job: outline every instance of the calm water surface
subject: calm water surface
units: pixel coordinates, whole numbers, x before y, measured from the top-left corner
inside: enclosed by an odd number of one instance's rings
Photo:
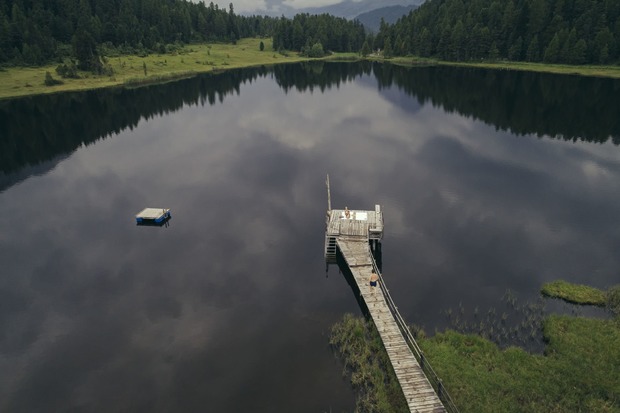
[[[174,411],[337,412],[354,408],[354,394],[328,344],[328,328],[346,312],[361,313],[350,288],[334,266],[326,273],[322,253],[326,200],[324,178],[330,173],[334,207],[372,208],[379,202],[385,210],[386,234],[383,245],[383,271],[404,318],[431,331],[446,327],[441,311],[459,305],[485,308],[497,305],[507,288],[524,300],[536,298],[541,283],[559,278],[604,288],[619,282],[620,195],[620,81],[520,73],[441,68],[400,69],[390,66],[315,64],[230,72],[155,87],[34,98],[0,102],[0,393],[0,411]],[[133,215],[145,207],[170,207],[174,214],[168,228],[136,227]]]

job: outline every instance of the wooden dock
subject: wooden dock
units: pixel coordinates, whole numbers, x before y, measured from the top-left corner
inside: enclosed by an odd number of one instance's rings
[[[377,328],[411,412],[420,413],[442,413],[447,412],[446,408],[425,373],[418,360],[423,360],[422,354],[410,333],[404,335],[403,321],[385,287],[382,277],[371,253],[378,245],[383,235],[383,216],[380,206],[375,206],[375,211],[346,210],[332,210],[330,200],[326,220],[325,257],[327,264],[336,262],[337,251],[339,250],[354,279],[360,294]],[[371,288],[369,280],[373,272],[380,276],[379,286]],[[449,411],[457,411],[448,395],[446,406],[453,407]],[[442,386],[433,371],[435,383],[439,383],[438,387],[440,396],[442,392]],[[418,359],[414,354],[410,346],[411,342],[418,355]]]
[[[371,287],[369,283],[370,276],[374,269],[368,239],[342,237],[337,238],[337,245],[349,267],[362,297],[377,328],[411,412],[422,413],[440,413],[447,412],[437,394],[430,383],[400,330],[383,294],[380,287]]]

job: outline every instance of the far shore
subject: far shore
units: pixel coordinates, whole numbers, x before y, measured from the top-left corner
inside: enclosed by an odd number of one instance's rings
[[[195,76],[202,73],[217,73],[232,69],[318,60],[300,56],[295,52],[280,53],[273,51],[271,39],[248,38],[240,40],[236,45],[228,44],[197,44],[187,45],[177,52],[165,54],[150,54],[143,57],[135,55],[107,56],[107,60],[114,70],[113,76],[98,76],[85,72],[79,72],[80,79],[62,79],[56,72],[57,64],[38,67],[22,67],[0,68],[0,100],[34,95],[88,90],[112,87],[135,87],[147,84],[155,84]],[[357,61],[364,60],[390,63],[403,66],[428,66],[439,65],[484,68],[500,70],[512,70],[611,78],[620,78],[620,66],[576,66],[521,62],[453,62],[413,57],[398,57],[387,59],[373,54],[365,58],[355,53],[336,53],[319,60]],[[47,71],[56,80],[61,80],[62,84],[47,87],[44,83]],[[264,45],[264,50],[260,51],[261,40]]]

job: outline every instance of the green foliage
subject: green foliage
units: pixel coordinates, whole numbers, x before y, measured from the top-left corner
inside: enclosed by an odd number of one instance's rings
[[[44,82],[45,86],[52,86],[62,84],[63,82],[59,80],[53,78],[50,72],[46,70]]]
[[[429,339],[418,333],[417,340],[429,361],[450,392],[452,399],[462,413],[546,412],[620,412],[617,401],[620,396],[620,381],[617,368],[620,364],[620,326],[613,321],[554,315],[545,319],[543,329],[547,344],[544,355],[529,354],[523,350],[515,347],[502,350],[489,341],[478,336],[461,334],[451,331],[437,334]],[[347,366],[352,372],[352,381],[360,393],[359,401],[377,394],[383,397],[384,389],[390,382],[373,381],[373,374],[369,372],[375,360],[386,356],[371,327],[362,319],[347,315],[333,327],[330,341],[341,353]],[[371,408],[363,410],[358,400],[358,411],[399,411],[394,407],[382,410],[373,407],[379,403],[370,403]]]
[[[360,412],[387,413],[409,412],[406,401],[377,331],[372,322],[367,322],[361,318],[357,318],[350,314],[346,314],[343,319],[332,327],[330,335],[330,344],[336,348],[344,360],[345,364],[345,373],[349,372],[351,376],[351,382],[358,393],[356,411]]]
[[[367,40],[363,42],[362,48],[360,54],[364,57],[368,56],[371,52],[371,50],[368,42]]]
[[[606,295],[604,291],[589,286],[569,283],[562,280],[557,280],[543,285],[541,291],[543,295],[554,298],[559,298],[568,302],[579,304],[586,304],[604,306],[606,302]]]
[[[124,54],[134,53],[138,50],[165,53],[166,44],[197,42],[209,40],[236,43],[241,37],[272,36],[278,18],[255,16],[248,17],[236,15],[231,6],[228,11],[213,4],[203,2],[159,0],[125,0],[114,2],[90,2],[82,0],[44,1],[8,1],[8,5],[0,3],[0,63],[40,65],[51,60],[68,57],[64,52],[66,45],[73,45],[73,56],[82,70],[101,71],[97,56],[97,48],[105,43],[110,48],[124,49]]]
[[[616,285],[607,291],[606,303],[607,307],[616,317],[620,317],[620,285]]]
[[[393,25],[383,23],[376,38],[375,47],[384,47],[384,39],[397,40],[397,44],[392,44],[394,54],[403,56],[410,53],[425,57],[437,57],[445,60],[466,61],[485,59],[496,59],[525,60],[535,62],[582,64],[589,63],[604,64],[618,62],[620,58],[620,8],[617,1],[603,0],[579,0],[575,1],[553,0],[429,0]],[[408,46],[404,48],[401,42],[408,42]]]
[[[615,401],[620,395],[620,383],[618,379],[616,366],[620,365],[620,331],[617,325],[611,321],[559,316],[551,316],[545,321],[544,332],[548,342],[545,352],[546,356],[531,355],[520,349],[512,348],[502,351],[493,344],[479,337],[447,332],[420,342],[428,358],[449,389],[461,412],[553,412],[588,411],[615,412],[620,411]]]
[[[389,37],[386,37],[384,40],[384,44],[383,55],[385,59],[393,57],[394,53],[392,48],[391,41]]]
[[[68,78],[75,79],[79,78],[79,77],[76,64],[72,61],[68,64],[64,64],[58,65],[55,70],[57,74],[61,76],[63,78]]]
[[[319,58],[324,56],[325,55],[322,44],[320,42],[316,42],[312,47],[307,53],[308,57],[315,58]]]
[[[303,47],[305,54],[310,53],[309,46],[320,43],[324,50],[336,52],[355,52],[360,50],[366,37],[365,30],[361,23],[357,20],[351,21],[326,14],[318,15],[298,14],[291,20],[284,18],[278,20],[273,36],[273,44],[274,50],[284,49],[297,51],[301,52]]]

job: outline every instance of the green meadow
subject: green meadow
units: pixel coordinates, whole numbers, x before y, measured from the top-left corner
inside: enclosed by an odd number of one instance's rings
[[[97,76],[87,72],[79,72],[80,79],[62,79],[56,72],[57,64],[34,68],[20,67],[0,69],[0,98],[8,98],[29,95],[122,86],[133,86],[150,83],[158,83],[208,72],[215,72],[227,69],[295,62],[309,59],[297,56],[296,52],[285,55],[273,52],[271,39],[241,39],[236,45],[228,44],[196,44],[184,46],[172,53],[160,54],[152,54],[142,57],[135,55],[107,56],[107,61],[112,67],[114,72],[112,76]],[[46,71],[50,73],[55,80],[62,80],[62,84],[51,86],[44,85]],[[264,51],[260,51],[260,41],[264,42]]]
[[[195,75],[201,73],[216,72],[228,69],[305,61],[310,59],[295,52],[289,52],[282,54],[272,51],[272,39],[247,38],[239,40],[236,45],[218,43],[185,45],[170,53],[162,54],[152,53],[145,56],[132,55],[104,56],[113,70],[113,75],[97,75],[87,72],[78,72],[79,79],[63,79],[56,72],[57,63],[39,67],[16,67],[0,68],[0,99],[40,94],[123,86],[132,87],[144,84],[159,83]],[[452,62],[414,57],[397,57],[385,60],[381,56],[369,55],[366,60],[392,63],[397,65],[414,66],[442,65],[485,68],[503,70],[515,70],[616,78],[620,78],[620,66],[577,66],[519,62]],[[363,59],[356,53],[335,53],[323,59],[331,60],[350,61]],[[51,86],[45,86],[46,71],[50,73],[53,78],[63,83]],[[260,50],[260,41],[264,42],[264,51]]]

